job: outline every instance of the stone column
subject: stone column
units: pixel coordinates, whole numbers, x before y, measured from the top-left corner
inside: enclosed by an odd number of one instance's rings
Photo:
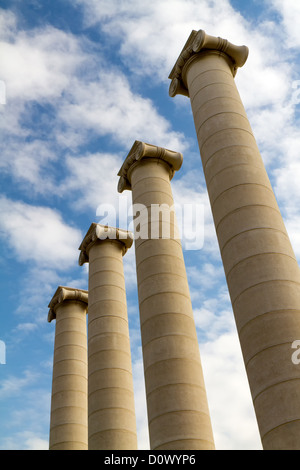
[[[135,414],[132,370],[126,297],[122,257],[134,242],[131,233],[126,231],[93,223],[87,233],[80,247],[79,265],[89,262],[89,299],[88,332],[88,432],[89,450],[135,450],[137,446],[136,421]]]
[[[170,182],[174,172],[180,168],[182,163],[182,155],[173,151],[136,141],[128,155],[119,173],[120,177],[118,191],[132,189],[133,208],[141,212],[135,221],[135,240],[136,262],[141,331],[150,441],[151,450],[214,449],[214,444],[194,320],[182,249],[172,209],[174,205]],[[156,205],[164,206],[163,219],[159,223],[159,213],[153,214]]]
[[[237,47],[222,39],[209,36],[201,30],[192,32],[169,77],[172,81],[170,87],[170,95],[183,94],[190,97],[201,157],[217,235],[251,391],[264,449],[300,449],[300,367],[292,363],[292,342],[300,338],[300,271],[268,177],[234,80],[237,69],[245,63],[248,53],[247,46]]]
[[[87,419],[87,338],[86,317],[88,301],[88,291],[59,286],[49,304],[48,323],[56,318],[52,389],[49,450],[87,450],[88,444]]]

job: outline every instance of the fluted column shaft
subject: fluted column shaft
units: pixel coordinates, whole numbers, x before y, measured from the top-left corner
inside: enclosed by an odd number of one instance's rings
[[[87,331],[86,324],[87,302],[87,292],[74,289],[60,288],[57,292],[60,296],[59,300],[55,302],[55,306],[50,303],[51,310],[48,319],[56,318],[52,389],[49,450],[87,450],[88,445],[87,432]],[[65,297],[63,291],[68,292]]]
[[[136,424],[133,389],[133,383],[127,310],[125,286],[122,257],[125,251],[123,242],[116,239],[112,240],[107,239],[101,240],[96,237],[84,250],[88,254],[89,268],[89,304],[88,327],[88,410],[89,450],[135,450],[137,446]],[[98,224],[93,224],[91,229],[96,230]]]
[[[148,154],[128,170],[127,175],[131,185],[133,205],[146,207],[148,214],[139,225],[148,224],[150,238],[140,238],[136,229],[135,238],[136,262],[142,344],[150,441],[151,449],[159,450],[174,449],[180,450],[189,449],[213,449],[214,445],[199,350],[182,249],[175,221],[171,219],[170,237],[164,239],[155,228],[156,238],[151,237],[151,232],[158,219],[153,220],[152,204],[174,206],[170,182],[171,167],[165,160],[153,158],[146,158]],[[158,224],[161,230],[167,230],[169,222]]]
[[[181,78],[190,98],[208,192],[229,291],[263,445],[264,449],[300,449],[300,368],[291,361],[293,340],[300,338],[300,271],[281,214],[240,97],[233,78],[233,60],[228,55],[216,50],[201,50],[188,58],[182,69]]]

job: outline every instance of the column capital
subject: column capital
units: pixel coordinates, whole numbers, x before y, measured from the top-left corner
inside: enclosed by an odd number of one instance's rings
[[[79,264],[81,267],[84,263],[89,262],[89,255],[88,253],[92,245],[96,243],[96,241],[118,241],[121,245],[123,257],[132,244],[133,242],[133,236],[132,232],[113,227],[111,227],[95,223],[92,223],[79,248],[81,252],[79,258]]]
[[[130,179],[129,172],[135,164],[144,158],[151,158],[165,161],[170,167],[170,180],[174,175],[175,171],[178,171],[182,165],[183,157],[181,153],[146,143],[139,141],[135,141],[124,162],[118,174],[120,177],[118,184],[118,192],[121,193],[126,189],[131,190],[131,184]]]
[[[88,304],[88,291],[74,288],[59,286],[57,289],[48,306],[49,310],[48,315],[48,322],[50,322],[56,318],[56,309],[62,302],[67,301],[76,301]]]
[[[249,51],[248,46],[238,46],[234,45],[225,39],[208,35],[202,30],[197,31],[193,30],[190,35],[181,52],[168,78],[172,80],[169,89],[169,94],[172,98],[178,93],[189,97],[189,93],[185,82],[184,73],[184,69],[187,63],[200,53],[208,52],[221,54],[230,59],[230,63],[234,77],[238,68],[243,66],[247,59]]]

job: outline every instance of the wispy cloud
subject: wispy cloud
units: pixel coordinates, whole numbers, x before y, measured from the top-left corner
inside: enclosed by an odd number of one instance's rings
[[[46,207],[38,206],[33,206],[22,202],[10,200],[1,196],[0,203],[0,234],[17,257],[21,262],[33,261],[41,267],[60,269],[66,269],[75,264],[77,260],[78,247],[81,242],[81,231],[69,225],[63,221],[61,214],[54,210]]]

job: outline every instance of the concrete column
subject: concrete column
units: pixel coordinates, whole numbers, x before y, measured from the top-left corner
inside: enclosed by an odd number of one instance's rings
[[[248,50],[245,46],[237,47],[222,39],[209,36],[201,30],[192,32],[171,73],[170,95],[183,94],[190,97],[201,157],[221,254],[250,386],[263,446],[266,449],[300,449],[300,367],[291,361],[293,340],[300,339],[300,271],[269,180],[245,111],[233,78],[237,70],[247,60]]]
[[[132,244],[133,240],[130,232],[93,223],[87,233],[79,249],[81,250],[79,261],[80,266],[89,261],[89,299],[88,330],[88,434],[89,450],[135,450],[137,446],[136,421],[135,414],[132,369],[126,297],[122,257]]]
[[[56,318],[52,391],[51,406],[49,450],[87,450],[88,445],[87,418],[87,338],[86,317],[88,301],[88,291],[59,286],[49,304],[48,323]]]
[[[194,320],[182,249],[175,218],[171,210],[164,210],[161,222],[154,205],[164,205],[165,209],[174,205],[170,182],[174,172],[180,168],[182,163],[182,154],[136,141],[128,155],[119,173],[120,177],[118,191],[132,189],[133,208],[141,212],[135,221],[135,239],[136,261],[141,331],[150,441],[151,450],[214,449],[214,444]]]

